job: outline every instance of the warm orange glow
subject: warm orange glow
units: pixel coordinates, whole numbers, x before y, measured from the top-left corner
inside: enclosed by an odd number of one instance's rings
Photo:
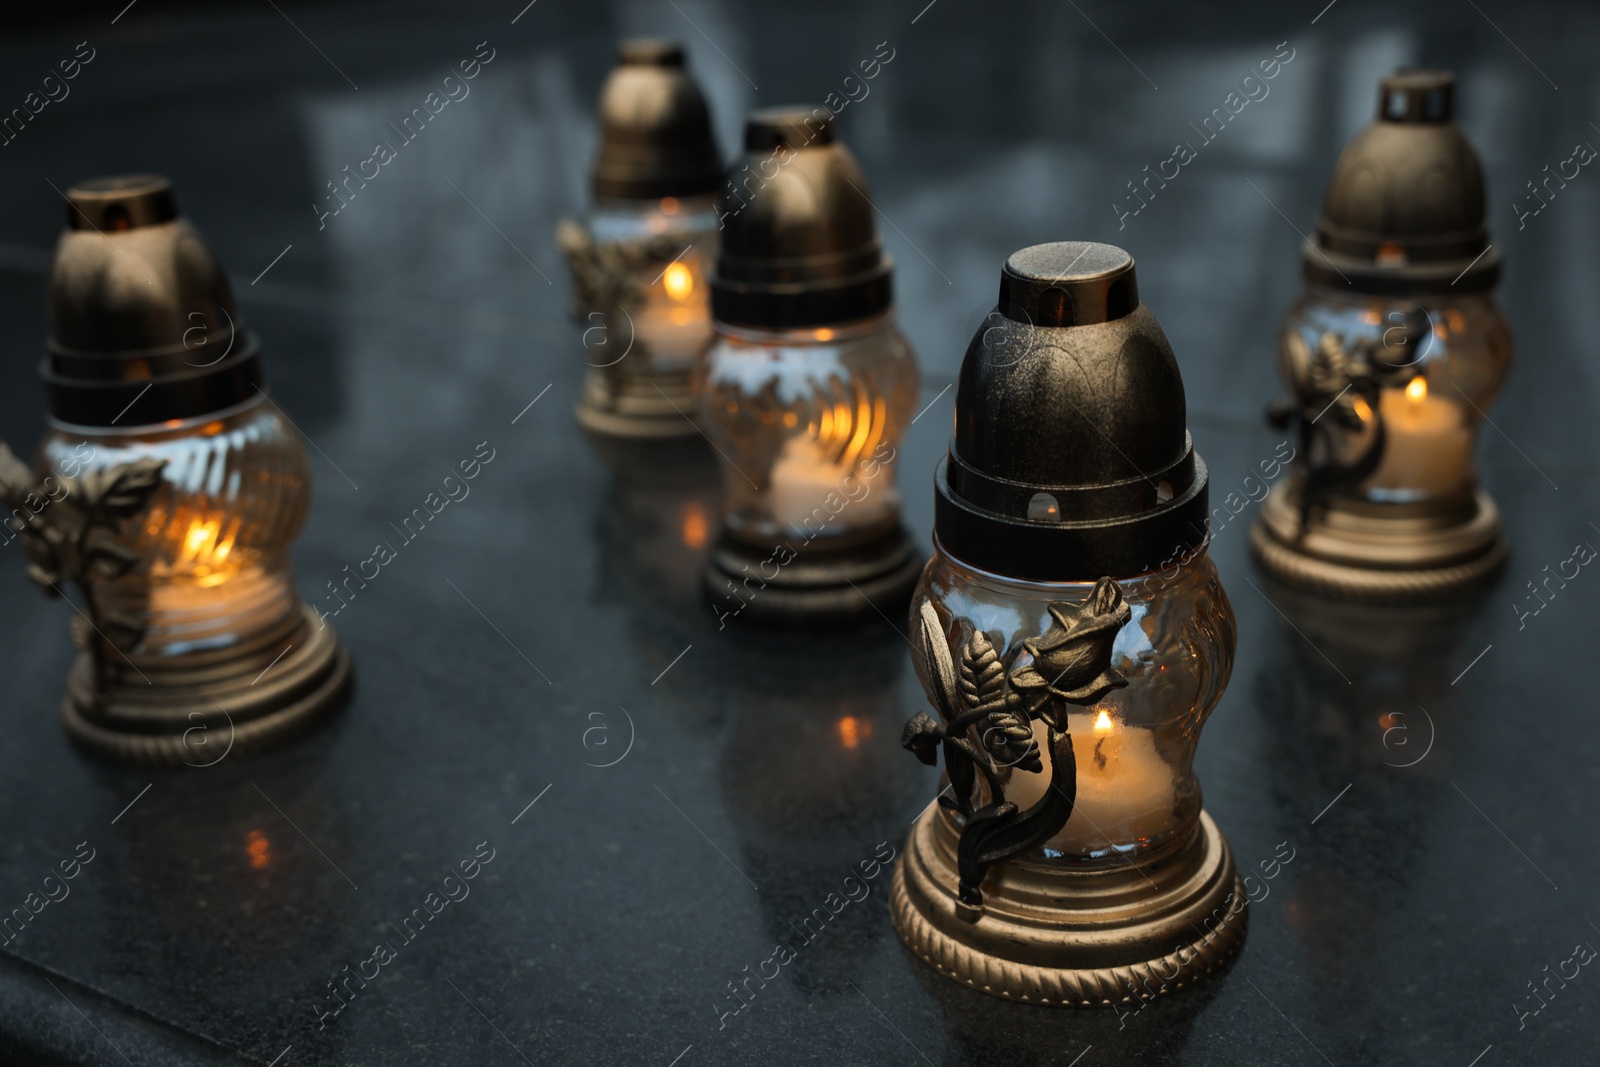
[[[1105,733],[1113,730],[1113,724],[1108,711],[1101,709],[1097,715],[1094,724],[1094,728],[1097,733]]]
[[[272,858],[270,841],[262,831],[252,830],[247,834],[246,843],[246,851],[250,858],[251,866],[256,869],[265,869],[270,863]]]
[[[229,565],[230,558],[242,525],[240,516],[199,517],[187,508],[179,508],[170,518],[153,510],[148,533],[153,537],[164,536],[177,539],[177,547],[173,568],[196,579],[203,586],[214,586],[224,581],[237,570],[237,561]]]
[[[1380,245],[1374,260],[1380,265],[1405,265],[1408,261],[1408,257],[1404,248],[1399,243],[1389,242]]]
[[[815,339],[820,342],[824,342],[832,340],[834,336],[834,331],[829,328],[821,328],[816,331],[815,335]]]
[[[230,554],[240,525],[236,517],[224,532],[219,519],[212,518],[205,520],[194,520],[185,536],[180,562],[190,562],[202,565],[216,565],[225,562]]]
[[[664,287],[670,299],[680,302],[687,300],[694,292],[695,282],[691,270],[680,261],[669,265],[665,270],[663,276]]]
[[[699,501],[690,501],[685,504],[682,519],[682,539],[685,546],[692,549],[700,549],[707,543],[709,526],[707,516]]]
[[[846,749],[856,749],[862,741],[871,736],[872,729],[870,721],[858,718],[854,716],[847,715],[840,718],[836,724],[841,743]]]
[[[1419,403],[1426,398],[1428,392],[1425,378],[1419,376],[1414,378],[1407,386],[1405,391],[1409,400],[1414,403]]]
[[[1355,397],[1352,402],[1354,410],[1360,419],[1364,422],[1372,421],[1373,416],[1373,412],[1371,408],[1363,398],[1359,397]]]
[[[853,398],[833,394],[830,403],[816,411],[808,427],[808,432],[816,444],[824,462],[851,470],[879,444],[887,429],[887,406],[885,397],[871,397],[857,384]],[[798,420],[785,413],[784,421],[785,426],[793,426]]]
[[[676,214],[679,210],[680,206],[679,201],[674,197],[669,196],[661,199],[659,207],[663,214],[672,215]]]
[[[224,428],[224,423],[219,420],[206,423],[199,431],[199,436],[213,436],[221,432]]]
[[[184,549],[184,558],[193,559],[204,549],[210,548],[214,544],[218,529],[218,523],[214,520],[203,522],[197,521],[192,524],[188,533],[185,538]]]

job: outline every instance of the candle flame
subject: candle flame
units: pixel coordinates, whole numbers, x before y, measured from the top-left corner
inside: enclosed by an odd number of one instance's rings
[[[175,554],[170,564],[157,564],[154,571],[164,576],[181,574],[203,587],[211,587],[222,583],[238,570],[243,563],[232,555],[242,528],[242,516],[197,513],[189,508],[181,507],[170,513],[157,506],[151,510],[145,532],[149,538],[164,540]]]
[[[670,299],[680,302],[687,300],[693,293],[695,286],[693,275],[689,268],[680,262],[674,262],[667,267],[663,275],[663,284]]]
[[[1102,733],[1109,732],[1113,727],[1112,721],[1107,710],[1101,709],[1097,715],[1094,724],[1094,728],[1097,733]]]
[[[1407,386],[1405,391],[1408,399],[1414,403],[1420,403],[1427,395],[1427,386],[1425,377],[1417,376]]]
[[[184,536],[180,562],[203,566],[223,564],[230,554],[240,525],[237,516],[224,531],[220,520],[216,518],[193,520]]]

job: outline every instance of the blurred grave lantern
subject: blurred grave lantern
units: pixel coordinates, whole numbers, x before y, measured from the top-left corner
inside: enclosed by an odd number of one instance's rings
[[[608,437],[656,439],[699,435],[694,425],[690,373],[695,356],[711,337],[710,298],[705,274],[717,251],[716,190],[724,178],[705,100],[685,68],[684,51],[675,41],[625,40],[602,91],[599,106],[600,144],[592,175],[592,208],[583,223],[562,220],[556,239],[569,264],[589,372],[576,414],[586,430]]]
[[[288,551],[309,512],[309,468],[299,437],[265,392],[259,341],[243,327],[224,272],[194,227],[179,214],[169,181],[153,175],[88,180],[67,191],[68,218],[48,276],[53,333],[41,371],[49,395],[50,423],[31,470],[0,445],[0,486],[6,499],[8,536],[20,536],[32,576],[48,593],[73,600],[73,636],[82,653],[70,674],[62,712],[69,735],[98,754],[123,762],[203,765],[279,742],[339,705],[350,685],[350,662],[332,630],[297,596]]]
[[[1285,583],[1340,598],[1386,602],[1413,602],[1481,584],[1497,572],[1508,554],[1496,505],[1479,486],[1473,457],[1478,431],[1506,376],[1514,349],[1509,327],[1493,293],[1501,268],[1501,254],[1487,239],[1483,168],[1453,116],[1454,77],[1442,71],[1403,71],[1382,79],[1377,118],[1347,145],[1335,166],[1314,237],[1303,246],[1304,292],[1288,313],[1279,335],[1278,366],[1292,397],[1269,412],[1275,425],[1295,427],[1299,443],[1290,478],[1267,497],[1252,532],[1252,548],[1264,568]]]
[[[903,524],[896,475],[897,448],[916,403],[919,381],[915,355],[894,321],[890,263],[877,234],[866,180],[854,158],[838,140],[830,111],[782,108],[753,112],[747,123],[743,174],[758,176],[733,183],[720,208],[726,225],[711,292],[716,336],[698,364],[696,382],[702,425],[721,456],[725,494],[722,534],[711,555],[706,584],[720,616],[739,615],[788,622],[866,620],[902,610],[920,566]]]

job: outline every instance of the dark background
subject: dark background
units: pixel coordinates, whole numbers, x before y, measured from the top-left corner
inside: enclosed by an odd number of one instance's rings
[[[10,910],[85,839],[97,857],[0,957],[0,1053],[15,1062],[341,1064],[1448,1064],[1593,1063],[1600,978],[1584,969],[1535,1016],[1528,986],[1599,936],[1593,577],[1586,573],[1519,630],[1516,598],[1583,540],[1598,544],[1594,332],[1600,175],[1585,171],[1519,231],[1517,194],[1600,132],[1599,10],[1581,3],[975,4],[576,3],[488,4],[110,3],[11,12],[0,54],[0,111],[10,110],[85,39],[97,55],[0,155],[0,436],[25,453],[42,431],[43,276],[65,209],[53,188],[102,173],[161,171],[232,274],[242,310],[263,339],[276,397],[314,444],[315,508],[295,551],[300,590],[313,600],[484,440],[497,454],[473,487],[333,622],[357,664],[356,699],[334,725],[275,755],[174,772],[105,769],[70,749],[56,715],[71,652],[66,606],[46,601],[0,548],[5,731],[0,732],[0,910]],[[571,420],[584,365],[551,230],[584,203],[594,101],[617,37],[643,32],[683,39],[729,152],[749,106],[820,101],[886,41],[896,56],[840,121],[870,179],[896,269],[901,323],[922,357],[926,411],[901,449],[908,524],[927,545],[933,467],[947,442],[954,372],[1011,250],[1047,239],[1097,239],[1126,246],[1186,373],[1191,427],[1219,502],[1277,446],[1259,414],[1275,393],[1273,331],[1299,286],[1298,254],[1339,147],[1374,114],[1377,78],[1397,65],[1444,65],[1458,72],[1458,117],[1483,156],[1519,361],[1479,448],[1484,481],[1504,509],[1514,557],[1498,584],[1464,607],[1385,611],[1323,604],[1271,586],[1246,557],[1248,511],[1217,530],[1214,553],[1239,615],[1239,658],[1197,757],[1208,806],[1248,870],[1290,845],[1236,965],[1204,986],[1127,1015],[1050,1011],[992,1000],[938,978],[902,950],[886,917],[887,874],[735,1018],[726,989],[880,845],[900,846],[935,777],[896,745],[901,723],[923,705],[903,639],[888,625],[807,639],[718,624],[694,586],[715,479],[705,462],[603,462]],[[496,860],[325,1032],[315,1026],[329,978],[357,962],[486,838]],[[483,40],[496,58],[324,231],[311,204]],[[1295,50],[1283,73],[1122,230],[1110,205],[1282,43]],[[265,867],[250,864],[251,831],[271,842]]]

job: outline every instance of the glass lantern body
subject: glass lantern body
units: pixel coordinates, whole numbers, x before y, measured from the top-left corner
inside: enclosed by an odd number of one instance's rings
[[[838,327],[769,331],[738,328],[722,323],[698,366],[695,391],[699,398],[702,427],[720,452],[725,485],[724,524],[729,534],[749,543],[840,541],[872,535],[898,524],[901,506],[892,462],[917,398],[919,379],[914,353],[889,313]]]
[[[586,221],[590,235],[599,247],[616,251],[642,247],[656,238],[669,237],[687,250],[665,265],[657,258],[624,254],[618,257],[623,263],[641,260],[632,279],[643,295],[637,306],[629,305],[626,312],[632,327],[606,322],[606,349],[587,344],[590,364],[609,366],[608,359],[621,359],[615,370],[626,376],[688,374],[695,358],[712,336],[708,274],[716,258],[718,229],[714,194],[690,198],[665,197],[659,200],[603,200],[596,203]],[[620,346],[625,355],[612,351]]]
[[[275,626],[285,625],[300,609],[288,552],[308,513],[310,472],[300,438],[261,396],[231,409],[198,418],[130,429],[51,425],[40,446],[35,465],[40,476],[80,475],[146,457],[165,460],[161,481],[144,513],[124,526],[121,539],[140,557],[138,563],[120,579],[96,582],[93,593],[102,610],[145,622],[141,654],[164,657],[224,648]]]
[[[1076,763],[1076,795],[1070,820],[1052,837],[1022,859],[1077,869],[1122,866],[1191,833],[1199,820],[1203,798],[1192,765],[1202,726],[1222,694],[1232,669],[1236,635],[1235,618],[1214,566],[1202,546],[1183,562],[1161,571],[1116,582],[1132,616],[1115,635],[1109,665],[1128,681],[1088,706],[1064,705]],[[925,603],[934,605],[955,656],[962,620],[988,636],[1008,673],[1033,661],[1020,642],[1043,635],[1052,626],[1049,604],[1085,602],[1094,582],[1044,583],[1010,579],[973,568],[947,554],[937,543],[912,600],[911,619],[917,619]],[[1032,726],[1043,768],[1037,772],[1002,765],[998,774],[1006,799],[1025,810],[1043,797],[1051,782],[1051,754],[1045,722],[1036,718]],[[925,691],[938,704],[923,658],[914,657]],[[990,803],[982,776],[977,787],[986,794],[974,805]],[[962,816],[947,811],[960,828]],[[982,749],[983,738],[971,738]]]
[[[1479,426],[1502,386],[1512,358],[1513,343],[1507,320],[1491,292],[1399,297],[1356,294],[1311,282],[1287,314],[1279,335],[1278,357],[1281,376],[1297,397],[1313,395],[1313,366],[1319,349],[1366,356],[1378,385],[1377,413],[1364,397],[1350,401],[1355,418],[1349,426],[1331,418],[1323,432],[1331,435],[1335,461],[1348,462],[1375,443],[1377,415],[1384,422],[1384,446],[1375,470],[1344,493],[1377,504],[1418,503],[1464,496],[1476,487],[1475,446]]]

